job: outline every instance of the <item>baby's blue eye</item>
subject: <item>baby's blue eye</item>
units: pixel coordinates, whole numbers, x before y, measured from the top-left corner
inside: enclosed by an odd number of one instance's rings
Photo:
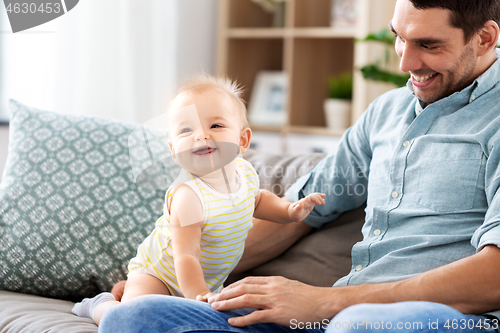
[[[222,128],[223,126],[219,124],[215,124],[210,127],[212,128]]]
[[[186,133],[191,132],[191,129],[189,128],[185,128],[181,129],[181,130],[179,134],[183,134]]]

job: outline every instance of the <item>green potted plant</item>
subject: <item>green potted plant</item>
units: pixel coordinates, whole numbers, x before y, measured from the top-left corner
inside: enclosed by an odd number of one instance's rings
[[[350,124],[350,116],[352,107],[353,75],[349,72],[345,72],[338,75],[330,76],[328,79],[328,97],[324,102],[324,109],[327,127],[332,130],[345,130]]]

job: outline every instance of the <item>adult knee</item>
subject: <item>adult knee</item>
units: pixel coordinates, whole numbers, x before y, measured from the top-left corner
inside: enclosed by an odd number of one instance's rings
[[[339,313],[330,321],[329,328],[335,332],[362,332],[374,330],[383,331],[386,327],[387,322],[391,322],[393,318],[390,312],[381,307],[382,304],[357,304],[359,305],[350,306]]]
[[[411,332],[418,332],[429,327],[435,320],[442,321],[442,318],[452,318],[463,315],[460,312],[448,306],[442,304],[429,302],[399,302],[401,303],[379,304],[361,304],[348,307],[333,318],[329,326],[333,332],[388,332],[392,331]]]
[[[148,295],[137,297],[110,308],[103,316],[99,325],[99,332],[142,332],[146,331],[152,333],[164,331],[158,326],[173,324],[183,316],[178,314],[185,311],[186,300],[181,299],[185,303],[181,303],[178,298],[160,295]],[[169,312],[164,310],[169,308]]]
[[[135,309],[131,308],[130,311],[125,311],[128,305],[124,304],[119,304],[115,306],[108,309],[104,314],[101,319],[99,323],[99,332],[127,332],[126,327],[130,325],[130,319],[129,315],[133,315],[131,312]]]
[[[229,312],[221,312],[213,310],[208,303],[183,298],[161,295],[147,295],[137,297],[122,303],[108,310],[104,315],[100,323],[99,332],[103,333],[118,332],[128,333],[137,332],[143,332],[154,333],[167,332],[175,328],[184,332],[193,331],[198,331],[197,327],[208,327],[215,332],[234,332],[233,328],[229,326],[227,322],[228,318],[240,315],[248,314],[251,311],[245,311],[241,313],[228,311]]]

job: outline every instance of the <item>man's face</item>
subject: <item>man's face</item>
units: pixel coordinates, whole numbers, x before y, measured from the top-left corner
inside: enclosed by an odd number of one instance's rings
[[[411,79],[414,94],[427,105],[461,90],[470,84],[480,74],[477,70],[478,57],[476,55],[475,41],[478,37],[474,36],[469,43],[465,44],[463,31],[450,25],[450,10],[435,8],[419,10],[414,7],[409,0],[397,0],[395,11],[390,27],[397,36],[396,51],[401,58],[400,69],[411,74]]]

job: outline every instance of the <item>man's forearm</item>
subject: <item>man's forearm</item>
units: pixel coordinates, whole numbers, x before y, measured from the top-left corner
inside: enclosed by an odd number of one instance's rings
[[[253,226],[250,230],[246,240],[244,253],[242,258],[234,270],[235,273],[241,272],[250,269],[268,261],[278,256],[285,251],[298,240],[308,234],[312,228],[306,224],[302,222],[286,224],[280,224],[253,218]]]
[[[340,309],[339,308],[361,303],[391,303],[405,301],[427,301],[445,304],[467,314],[477,314],[500,309],[500,265],[500,249],[490,245],[478,253],[450,264],[431,270],[408,279],[394,282],[334,288],[331,288],[329,296],[334,298],[343,297],[343,305],[332,299],[328,301],[332,314],[336,314]]]

